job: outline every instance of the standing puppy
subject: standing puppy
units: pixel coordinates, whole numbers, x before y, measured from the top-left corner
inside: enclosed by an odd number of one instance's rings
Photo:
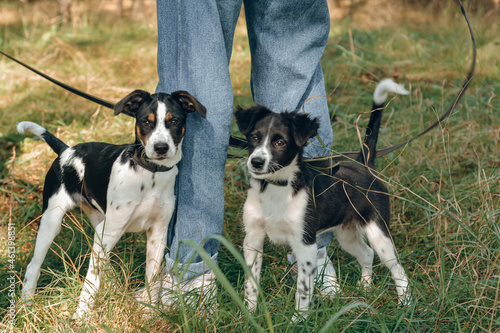
[[[373,107],[366,133],[363,148],[356,161],[343,163],[335,174],[329,175],[316,170],[304,163],[302,155],[308,140],[317,135],[318,121],[298,112],[275,113],[259,104],[248,109],[238,109],[235,115],[241,133],[247,137],[249,144],[248,171],[251,177],[247,198],[244,207],[243,220],[246,234],[243,248],[246,262],[251,268],[254,278],[247,276],[245,286],[245,299],[250,309],[254,310],[256,306],[264,239],[266,235],[274,242],[289,245],[297,260],[298,273],[296,299],[296,310],[302,312],[307,310],[313,293],[314,281],[317,271],[317,235],[326,231],[333,230],[342,248],[356,257],[362,268],[362,284],[369,285],[372,281],[373,248],[390,271],[395,282],[400,303],[407,303],[409,299],[407,277],[403,268],[399,263],[389,234],[390,210],[388,191],[374,170],[376,146],[383,108],[389,92],[407,94],[406,89],[387,78],[378,84],[374,94]],[[367,237],[372,249],[364,242],[363,236]]]
[[[153,303],[158,300],[160,288],[160,266],[164,254],[168,225],[175,206],[174,183],[178,171],[176,164],[182,159],[182,145],[187,114],[195,111],[204,118],[207,110],[195,98],[185,91],[175,91],[171,95],[160,93],[152,95],[137,89],[115,105],[115,115],[122,113],[136,118],[135,133],[137,138],[133,144],[118,145],[96,142],[84,143],[70,147],[40,126],[31,122],[20,122],[17,127],[20,134],[29,131],[43,139],[58,155],[46,176],[43,193],[43,215],[40,222],[33,258],[27,268],[22,293],[25,300],[33,296],[40,273],[41,265],[52,242],[61,229],[62,219],[68,210],[80,206],[86,212],[95,228],[94,244],[89,267],[75,317],[80,317],[88,311],[93,302],[93,295],[100,289],[102,271],[107,267],[105,263],[109,253],[125,232],[147,232],[146,277]],[[149,301],[148,292],[146,288],[141,296],[141,301]]]

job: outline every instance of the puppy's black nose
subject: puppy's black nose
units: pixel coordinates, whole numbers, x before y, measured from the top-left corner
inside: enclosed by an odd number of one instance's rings
[[[265,160],[263,158],[259,157],[255,157],[251,159],[251,165],[256,169],[261,169],[263,166],[265,162]]]
[[[166,154],[168,152],[169,148],[168,144],[164,143],[158,143],[154,145],[154,150],[157,154],[162,155]]]

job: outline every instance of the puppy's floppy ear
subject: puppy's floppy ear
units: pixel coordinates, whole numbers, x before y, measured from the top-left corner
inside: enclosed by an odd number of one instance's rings
[[[295,142],[299,147],[305,146],[308,140],[316,136],[318,132],[319,127],[319,123],[317,118],[311,118],[306,114],[295,112],[287,113],[287,118],[288,116],[292,126],[292,131]]]
[[[272,112],[272,111],[263,106],[257,104],[247,109],[244,109],[237,105],[237,110],[235,113],[236,122],[238,126],[241,133],[246,136],[251,132],[254,127],[256,122],[263,117]]]
[[[186,113],[191,113],[195,111],[202,117],[206,119],[206,108],[194,97],[186,91],[179,90],[171,93],[172,98],[177,102]]]
[[[151,95],[147,92],[142,90],[135,90],[128,95],[119,102],[115,104],[114,109],[114,114],[117,115],[123,113],[129,116],[135,117],[137,112],[144,102],[149,99]]]

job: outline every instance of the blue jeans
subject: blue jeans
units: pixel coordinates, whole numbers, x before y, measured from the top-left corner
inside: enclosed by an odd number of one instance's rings
[[[158,70],[159,82],[156,91],[169,93],[176,90],[187,90],[207,108],[207,116],[204,120],[195,113],[188,116],[183,146],[184,157],[179,166],[179,174],[177,180],[177,210],[171,222],[167,242],[166,267],[171,270],[176,259],[181,263],[189,259],[195,250],[179,242],[184,239],[192,239],[200,243],[209,236],[222,234],[224,219],[224,172],[233,112],[233,95],[228,66],[231,55],[234,32],[243,0],[157,0],[158,32]],[[330,22],[326,0],[311,1],[297,0],[245,0],[245,11],[252,58],[251,87],[254,101],[276,111],[289,111],[301,108],[309,97],[316,96],[305,103],[305,111],[320,120],[319,135],[328,148],[333,142],[320,59],[327,43]],[[197,255],[188,268],[186,279],[209,271]],[[322,147],[315,139],[305,149],[308,156],[328,155],[330,151]],[[203,243],[203,247],[216,262],[220,242],[209,240]]]

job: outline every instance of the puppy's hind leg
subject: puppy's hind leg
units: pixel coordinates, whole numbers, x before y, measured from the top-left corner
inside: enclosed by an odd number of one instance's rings
[[[63,218],[66,212],[74,205],[72,201],[65,191],[62,188],[60,191],[51,197],[48,201],[47,207],[40,221],[33,257],[27,268],[23,284],[21,299],[26,302],[34,296],[35,291],[38,279],[40,275],[41,266],[54,239],[60,232]]]
[[[356,225],[350,225],[348,226],[340,226],[334,229],[335,231],[335,235],[343,249],[356,258],[361,266],[361,284],[365,287],[369,287],[372,283],[372,271],[374,252],[364,241],[362,231]]]
[[[375,221],[372,221],[363,227],[370,244],[379,256],[381,261],[390,271],[395,283],[400,305],[407,305],[411,303],[411,297],[408,288],[408,279],[404,269],[398,260],[394,245],[391,239],[381,228]]]

